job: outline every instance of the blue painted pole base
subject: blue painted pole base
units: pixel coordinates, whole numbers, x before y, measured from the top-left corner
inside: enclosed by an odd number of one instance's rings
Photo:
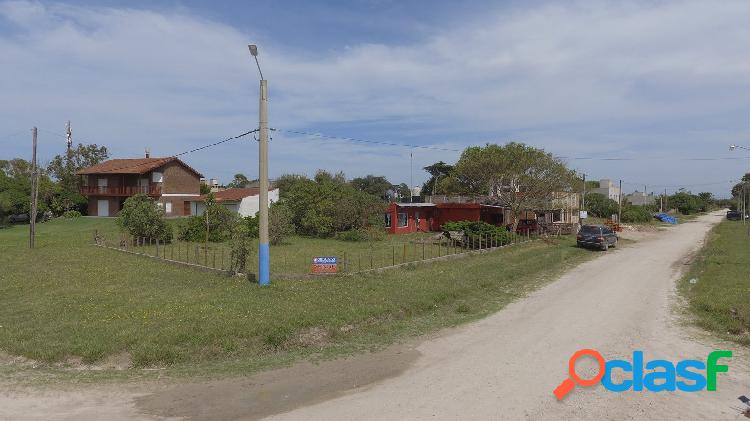
[[[264,287],[270,283],[270,253],[269,244],[259,244],[259,284]]]

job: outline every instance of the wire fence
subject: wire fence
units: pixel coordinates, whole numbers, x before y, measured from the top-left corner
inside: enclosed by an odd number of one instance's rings
[[[271,270],[274,276],[289,277],[314,274],[314,258],[319,257],[334,257],[336,261],[335,274],[350,274],[388,269],[410,264],[424,263],[472,253],[486,252],[534,240],[540,236],[532,233],[516,234],[467,236],[453,231],[450,235],[433,233],[410,237],[405,241],[392,237],[388,240],[345,243],[333,240],[314,240],[297,237],[282,245],[271,247]],[[257,249],[251,250],[244,265],[232,261],[232,251],[229,243],[175,241],[165,242],[153,238],[128,236],[121,233],[107,233],[96,231],[94,235],[94,243],[98,246],[204,270],[231,274],[237,272],[237,267],[244,267],[251,278],[257,273],[258,263]]]

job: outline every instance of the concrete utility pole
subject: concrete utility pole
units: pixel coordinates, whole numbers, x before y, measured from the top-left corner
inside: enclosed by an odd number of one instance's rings
[[[585,206],[586,186],[586,175],[587,174],[583,173],[583,192],[582,199],[581,210],[586,210]]]
[[[619,184],[618,205],[618,223],[621,223],[622,211],[622,180],[619,180]]]
[[[409,202],[412,203],[414,185],[413,184],[413,150],[410,150],[410,190],[409,188],[410,193]]]
[[[267,81],[263,77],[261,69],[257,58],[258,52],[256,45],[248,45],[251,54],[254,58],[259,71],[260,77],[259,120],[259,202],[259,284],[263,286],[269,284],[270,280],[270,255],[268,217],[269,219],[268,196],[269,185],[268,172],[268,88]]]
[[[37,210],[38,190],[38,180],[37,157],[37,127],[32,127],[32,162],[31,185],[31,198],[29,218],[30,226],[29,248],[33,249],[35,245],[35,226]]]

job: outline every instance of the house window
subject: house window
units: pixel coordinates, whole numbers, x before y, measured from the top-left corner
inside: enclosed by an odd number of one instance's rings
[[[398,227],[407,227],[408,225],[408,218],[407,213],[398,213]]]
[[[172,202],[170,201],[165,203],[165,212],[169,214],[170,213],[172,213]]]
[[[153,172],[152,175],[152,182],[157,183],[161,183],[163,180],[163,174],[160,172]]]
[[[383,216],[385,216],[385,225],[388,229],[389,228],[392,226],[392,215],[389,213],[387,213]]]

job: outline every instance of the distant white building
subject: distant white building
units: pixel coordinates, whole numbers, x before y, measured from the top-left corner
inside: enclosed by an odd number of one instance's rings
[[[624,196],[624,200],[630,203],[635,206],[640,206],[651,205],[656,203],[656,198],[654,194],[650,193],[635,191],[635,192],[628,194]]]
[[[243,217],[256,215],[260,208],[259,203],[259,188],[231,188],[223,190],[214,193],[216,203],[221,205],[233,212],[237,213]],[[205,203],[206,195],[202,195],[198,200],[192,202],[192,215],[203,215],[205,208]],[[269,204],[279,201],[279,188],[269,189],[268,200]]]
[[[614,184],[611,180],[607,179],[601,179],[599,183],[601,187],[597,188],[591,189],[589,193],[598,193],[603,195],[608,198],[619,202],[621,193],[620,188]]]

